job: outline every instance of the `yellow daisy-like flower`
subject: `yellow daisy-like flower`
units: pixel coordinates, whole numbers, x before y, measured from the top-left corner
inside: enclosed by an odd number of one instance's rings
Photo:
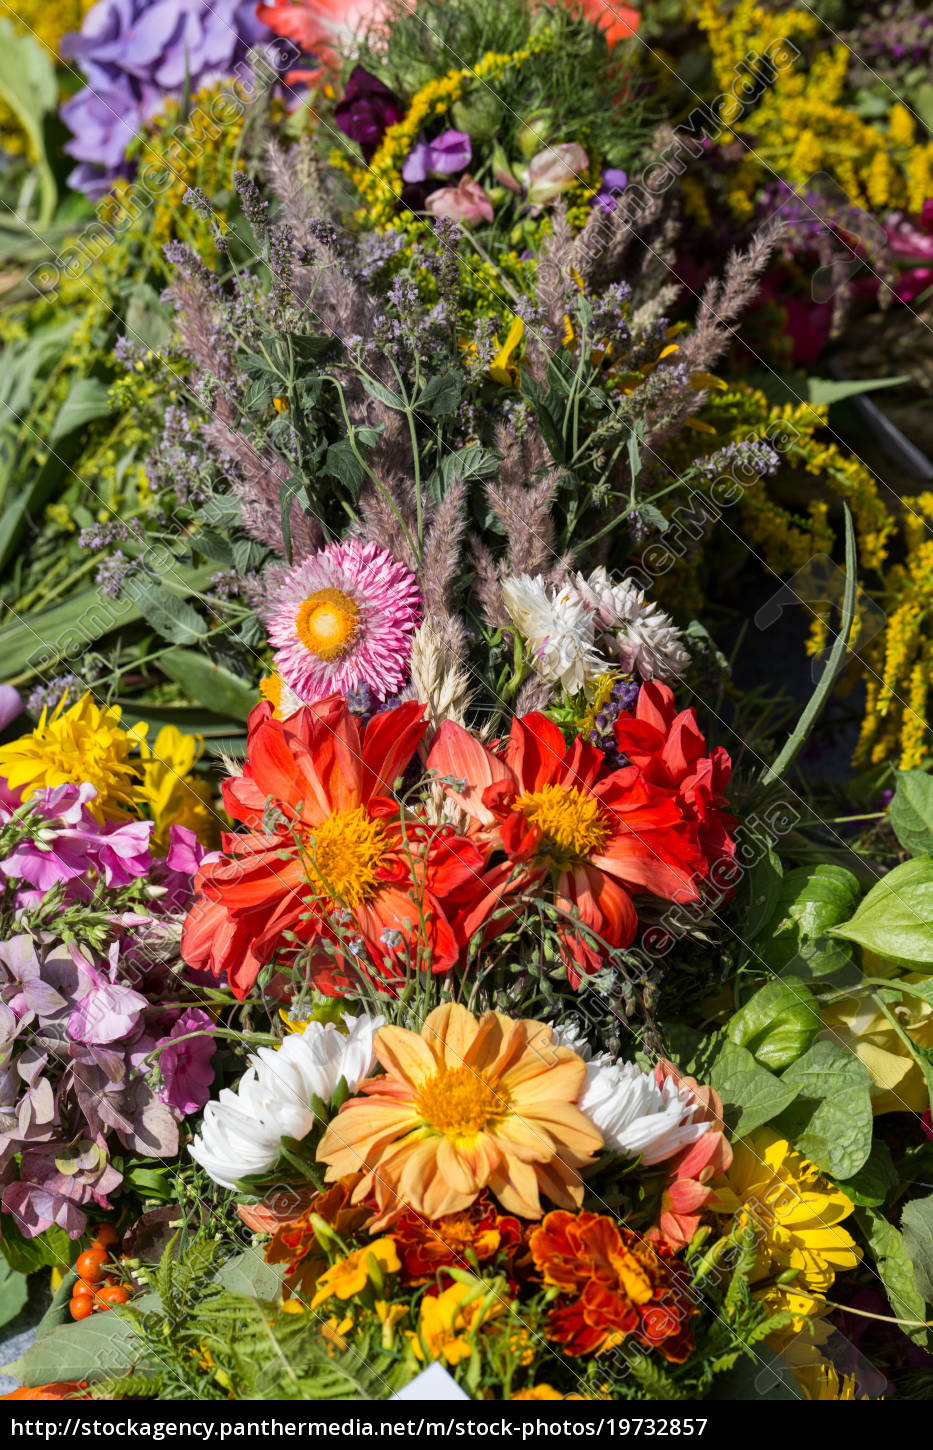
[[[144,745],[148,726],[142,722],[128,729],[123,726],[120,707],[98,707],[88,691],[67,710],[64,696],[50,716],[45,709],[34,731],[0,748],[0,776],[5,777],[11,788],[21,789],[26,800],[43,788],[87,782],[95,787],[98,796],[88,807],[99,821],[127,821],[136,797],[137,768],[130,757],[133,750]]]
[[[733,1145],[733,1162],[723,1181],[716,1188],[719,1211],[738,1215],[738,1227],[754,1226],[757,1258],[749,1280],[771,1313],[785,1309],[795,1315],[794,1328],[801,1328],[809,1317],[820,1314],[825,1307],[824,1298],[837,1272],[855,1267],[862,1253],[841,1223],[853,1210],[853,1202],[775,1132],[764,1126]],[[778,1279],[793,1269],[797,1277],[784,1283]]]
[[[436,1296],[426,1296],[422,1299],[418,1333],[409,1335],[412,1348],[419,1361],[440,1360],[453,1366],[472,1354],[477,1333],[484,1325],[502,1313],[505,1306],[496,1295],[489,1292],[481,1280],[471,1285],[458,1281]]]
[[[584,1400],[584,1396],[574,1393],[563,1394],[546,1383],[541,1383],[532,1387],[516,1392],[510,1396],[510,1400],[573,1400],[577,1401]]]
[[[203,846],[215,845],[217,833],[217,817],[211,806],[211,790],[206,782],[188,779],[196,762],[203,755],[204,743],[202,737],[184,734],[172,725],[166,725],[159,732],[151,749],[145,741],[140,742],[142,781],[135,787],[134,796],[137,804],[146,816],[154,821],[153,854],[163,854],[169,847],[169,828],[175,824],[192,830]]]
[[[398,1272],[401,1266],[396,1250],[394,1241],[389,1235],[372,1241],[342,1258],[324,1272],[318,1280],[310,1307],[312,1311],[332,1296],[345,1300],[362,1293],[372,1278],[376,1278],[385,1272],[392,1273]],[[372,1259],[377,1267],[374,1275]]]

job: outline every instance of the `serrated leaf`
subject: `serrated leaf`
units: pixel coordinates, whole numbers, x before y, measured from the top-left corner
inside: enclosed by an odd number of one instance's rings
[[[134,582],[133,597],[150,626],[163,638],[172,643],[183,645],[191,645],[201,641],[207,633],[207,625],[194,608],[185,600],[172,593],[155,579],[142,578]]]
[[[883,1204],[889,1193],[899,1182],[899,1175],[888,1146],[879,1138],[873,1142],[869,1158],[857,1173],[844,1180],[838,1180],[839,1186],[854,1203],[864,1206],[877,1207]]]
[[[369,395],[396,411],[404,411],[406,407],[405,400],[398,394],[393,392],[375,379],[362,375],[361,380],[364,388]]]
[[[863,1233],[883,1284],[893,1312],[899,1319],[921,1321],[927,1317],[925,1302],[915,1283],[913,1269],[902,1234],[879,1210],[867,1207],[856,1209],[856,1221]],[[904,1333],[915,1342],[925,1346],[930,1342],[929,1330],[904,1324],[902,1328]]]
[[[459,373],[452,368],[443,373],[433,375],[423,389],[416,404],[418,411],[425,412],[431,417],[442,418],[455,412],[459,406],[461,395],[461,383]]]

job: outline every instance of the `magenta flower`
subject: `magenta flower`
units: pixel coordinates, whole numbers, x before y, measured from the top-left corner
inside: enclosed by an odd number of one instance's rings
[[[382,82],[359,64],[351,71],[342,100],[335,107],[334,118],[339,129],[360,146],[366,156],[371,155],[379,145],[387,129],[404,118],[405,104]]]
[[[302,701],[310,703],[333,693],[345,694],[366,683],[380,701],[399,689],[406,676],[411,648],[411,637],[420,619],[420,598],[413,573],[378,546],[353,539],[329,546],[289,570],[269,601],[266,612],[277,672]]]
[[[428,196],[425,203],[426,210],[435,217],[459,221],[468,227],[477,226],[481,221],[492,222],[494,214],[492,203],[480,184],[468,174],[462,178],[457,186],[438,189]]]
[[[184,1038],[175,1045],[164,1047],[157,1061],[164,1082],[158,1097],[185,1117],[201,1110],[207,1102],[214,1077],[212,1059],[215,1048],[212,1019],[203,1011],[197,1008],[189,1008],[180,1015],[167,1036],[159,1039],[157,1046]],[[191,1033],[204,1034],[193,1038]]]
[[[24,711],[24,703],[18,691],[12,685],[2,684],[0,688],[0,730],[4,729]]]
[[[463,170],[470,162],[472,153],[470,137],[467,133],[451,129],[430,142],[421,138],[404,161],[401,172],[403,180],[408,184],[424,182],[429,176],[435,177],[449,176]]]
[[[29,802],[30,810],[40,817],[41,825],[0,862],[0,872],[10,880],[18,881],[42,894],[58,883],[67,883],[66,901],[89,895],[91,874],[102,877],[108,887],[118,888],[148,874],[151,865],[150,842],[153,822],[131,822],[121,825],[97,822],[86,805],[98,794],[91,784],[48,787],[37,792]],[[22,801],[8,787],[0,796],[0,827],[10,821]]]

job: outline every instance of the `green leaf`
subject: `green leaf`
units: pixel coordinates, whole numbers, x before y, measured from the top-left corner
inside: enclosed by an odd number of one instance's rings
[[[856,1221],[864,1236],[883,1284],[893,1312],[900,1319],[921,1321],[927,1318],[925,1300],[917,1288],[910,1258],[902,1235],[883,1213],[870,1207],[856,1208]],[[930,1342],[930,1332],[924,1328],[902,1325],[903,1332],[916,1343],[925,1346]]]
[[[868,1160],[872,1145],[873,1119],[870,1093],[871,1077],[864,1065],[849,1051],[830,1041],[819,1041],[785,1070],[780,1080],[800,1095],[782,1121],[783,1130],[790,1132],[799,1151],[837,1179],[847,1179],[856,1174]]]
[[[43,131],[44,117],[58,109],[58,85],[52,58],[31,33],[18,30],[5,17],[0,20],[0,95],[16,116],[27,136],[39,175],[42,198],[40,225],[45,226],[51,221],[55,211],[57,196],[55,182],[46,155]]]
[[[769,982],[752,996],[732,1017],[725,1028],[731,1042],[748,1049],[762,1065],[772,1070],[780,1070],[796,1060],[809,1046],[822,1024],[812,995],[801,981],[791,978]]]
[[[933,1194],[925,1198],[911,1201],[904,1208],[901,1220],[901,1228],[905,1249],[912,1266],[915,1285],[927,1302],[933,1304]]]
[[[461,393],[461,385],[459,373],[452,368],[443,373],[433,375],[425,385],[416,403],[417,411],[426,412],[430,417],[441,418],[450,415],[456,411],[460,403]]]
[[[745,900],[746,921],[744,934],[746,939],[752,938],[771,920],[780,898],[783,877],[780,859],[771,846],[767,846],[746,873],[741,887]],[[756,846],[764,842],[757,835],[753,835],[752,844]]]
[[[81,377],[73,383],[58,412],[49,437],[49,444],[54,447],[65,436],[110,413],[111,409],[110,390],[108,385],[92,377]]]
[[[815,405],[829,405],[861,394],[886,388],[895,387],[911,380],[909,374],[889,378],[836,380],[813,377],[807,378],[808,401]]]
[[[896,786],[890,809],[891,825],[900,844],[914,857],[933,852],[933,776],[921,770],[898,771]]]
[[[162,637],[172,643],[190,645],[203,639],[207,631],[207,625],[193,607],[185,600],[172,593],[157,580],[146,578],[135,581],[133,591],[134,597],[149,625]]]
[[[140,1343],[131,1324],[119,1314],[112,1312],[96,1314],[85,1320],[56,1327],[36,1341],[26,1353],[2,1368],[26,1387],[35,1387],[55,1381],[95,1380],[130,1370],[134,1365],[139,1368]]]
[[[364,388],[369,395],[396,411],[406,411],[406,400],[398,394],[391,391],[375,379],[365,376],[360,376]]]
[[[901,864],[875,884],[863,899],[853,916],[845,923],[830,929],[830,935],[853,941],[887,961],[916,970],[933,972],[933,856],[925,855]]]
[[[161,656],[158,662],[165,674],[183,688],[188,696],[218,715],[230,717],[243,722],[260,698],[255,685],[237,676],[224,666],[214,663],[204,655],[194,650],[174,649]]]
[[[753,944],[753,952],[766,966],[779,973],[792,972],[794,976],[822,977],[843,969],[851,963],[851,952],[826,935],[827,929],[846,921],[855,909],[860,895],[859,880],[850,872],[833,864],[821,863],[815,867],[799,867],[787,873],[780,885],[775,902],[775,909],[767,927]]]
[[[763,787],[781,779],[789,768],[806,741],[815,722],[828,700],[837,678],[843,667],[854,620],[857,600],[857,561],[854,528],[850,509],[844,504],[846,559],[846,576],[840,628],[819,681],[793,732],[774,763],[766,767],[759,777],[759,785]]]
[[[68,1269],[76,1256],[77,1251],[63,1228],[54,1226],[34,1238],[23,1237],[12,1215],[4,1215],[0,1240],[0,1250],[5,1261],[14,1271],[28,1275],[44,1267]]]
[[[230,1293],[247,1296],[266,1301],[274,1301],[281,1291],[283,1267],[267,1264],[261,1252],[249,1249],[229,1260],[217,1274],[217,1283]]]
[[[0,1327],[10,1323],[17,1316],[28,1300],[28,1283],[27,1276],[11,1268],[7,1262],[3,1261],[0,1264]]]
[[[760,1065],[746,1048],[725,1040],[718,1052],[710,1072],[710,1082],[722,1098],[725,1111],[736,1134],[744,1135],[777,1116],[797,1097],[797,1087],[782,1080]]]
[[[868,1160],[855,1174],[846,1179],[837,1180],[841,1188],[854,1203],[864,1206],[877,1207],[883,1204],[890,1192],[900,1181],[890,1150],[882,1140],[875,1139]]]

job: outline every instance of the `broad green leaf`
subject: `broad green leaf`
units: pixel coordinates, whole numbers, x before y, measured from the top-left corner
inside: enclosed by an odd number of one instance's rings
[[[55,1327],[38,1339],[26,1353],[3,1369],[27,1388],[58,1381],[94,1380],[128,1372],[135,1365],[139,1368],[140,1342],[129,1322],[116,1312],[93,1315],[85,1320]]]
[[[28,1283],[27,1276],[11,1268],[7,1262],[0,1260],[0,1327],[10,1323],[18,1314],[28,1300]]]
[[[829,930],[830,935],[853,941],[885,960],[920,971],[933,972],[933,857],[926,855],[901,864],[874,885],[849,920]]]
[[[227,1262],[217,1275],[217,1282],[230,1293],[247,1296],[269,1301],[276,1299],[281,1291],[283,1267],[268,1264],[260,1251],[248,1249]]]
[[[768,845],[745,874],[741,890],[745,895],[746,922],[744,935],[746,940],[754,938],[771,919],[779,901],[782,887],[782,866],[777,853]]]
[[[900,1221],[905,1250],[912,1266],[915,1284],[928,1303],[933,1304],[933,1194],[925,1198],[912,1200],[905,1207]]]
[[[770,981],[752,996],[732,1017],[725,1028],[730,1042],[748,1049],[760,1064],[774,1071],[787,1067],[807,1049],[822,1025],[811,993],[803,983],[795,979]]]
[[[169,642],[182,645],[191,645],[203,639],[207,631],[206,623],[192,606],[184,599],[173,593],[153,577],[134,581],[133,596],[148,624],[160,635]]]
[[[780,1079],[759,1064],[746,1048],[724,1041],[710,1071],[710,1082],[723,1100],[724,1110],[735,1133],[742,1136],[779,1115],[797,1096],[797,1087]]]
[[[245,722],[249,713],[259,701],[258,689],[250,682],[242,679],[222,665],[215,664],[202,654],[193,650],[174,649],[159,657],[158,663],[163,672],[185,690],[187,696],[219,715]]]
[[[864,1236],[885,1289],[893,1314],[902,1320],[923,1321],[927,1318],[925,1301],[915,1282],[912,1264],[902,1235],[881,1211],[868,1207],[856,1209],[856,1221]],[[930,1342],[930,1331],[913,1325],[902,1324],[903,1332],[916,1343],[925,1346]]]
[[[827,929],[847,921],[856,908],[860,894],[858,879],[850,872],[832,864],[821,863],[815,867],[799,867],[787,873],[779,887],[773,916],[753,944],[753,951],[766,966],[779,973],[789,971],[795,976],[822,977],[841,970],[851,963],[851,951],[826,935]]]
[[[15,1219],[9,1215],[4,1215],[0,1240],[0,1252],[6,1262],[14,1271],[28,1275],[43,1267],[67,1269],[79,1252],[62,1228],[55,1226],[32,1238],[25,1237],[18,1228]]]
[[[873,1118],[870,1094],[871,1078],[866,1068],[852,1053],[829,1041],[817,1041],[783,1073],[781,1081],[799,1095],[782,1122],[782,1130],[792,1131],[795,1144],[800,1151],[835,1178],[846,1179],[857,1173],[867,1161],[872,1147]]]
[[[900,844],[914,857],[933,852],[933,777],[923,770],[898,771],[896,788],[890,809],[891,825]]]
[[[899,1182],[899,1175],[888,1147],[881,1139],[875,1139],[868,1160],[855,1174],[843,1180],[837,1180],[840,1187],[854,1203],[865,1206],[877,1207],[883,1204],[889,1193]]]
[[[54,446],[70,433],[110,413],[111,407],[109,386],[95,378],[83,377],[73,383],[58,412],[49,439],[50,445]]]

